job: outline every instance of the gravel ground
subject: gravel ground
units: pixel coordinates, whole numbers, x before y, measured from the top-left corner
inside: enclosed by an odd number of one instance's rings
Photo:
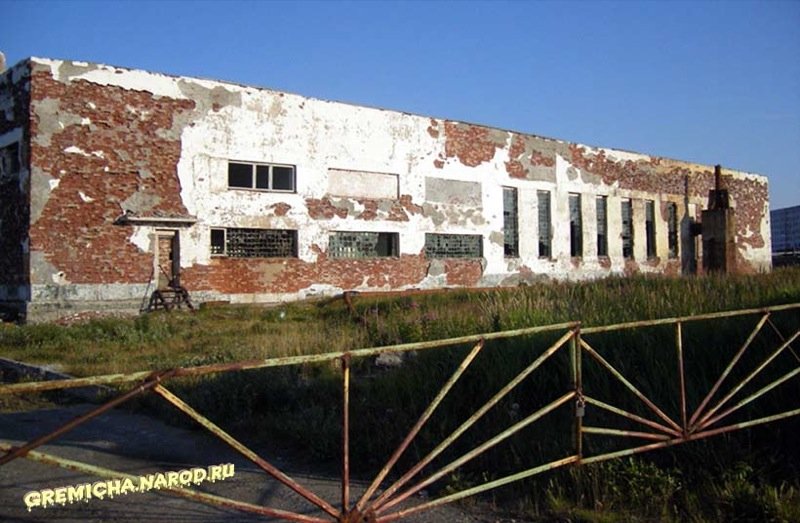
[[[194,489],[264,506],[324,517],[324,513],[292,491],[275,481],[246,459],[206,432],[173,427],[151,417],[114,409],[38,449],[42,452],[136,475],[231,463],[235,464],[235,475],[231,478],[213,483],[205,482]],[[58,521],[62,522],[151,521],[198,522],[236,521],[264,521],[263,517],[216,507],[154,491],[50,507],[27,509],[23,500],[26,492],[94,482],[96,477],[23,459],[17,459],[0,467],[0,522]],[[18,445],[58,426],[93,407],[89,403],[23,412],[0,414],[0,442]],[[341,494],[338,479],[320,474],[313,474],[302,465],[295,465],[297,458],[277,450],[262,451],[262,456],[334,506],[338,506]],[[459,523],[485,521],[493,518],[471,514],[456,506],[449,505],[415,515],[406,521]],[[356,483],[351,487],[355,500],[364,485]]]

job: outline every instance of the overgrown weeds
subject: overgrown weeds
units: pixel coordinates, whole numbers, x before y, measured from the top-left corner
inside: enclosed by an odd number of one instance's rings
[[[388,297],[356,297],[352,311],[341,301],[284,305],[270,308],[237,306],[205,308],[195,313],[151,314],[130,320],[96,320],[72,326],[33,325],[0,330],[0,350],[9,357],[36,363],[59,364],[65,371],[80,375],[167,368],[352,349],[445,338],[578,320],[589,326],[800,302],[800,269],[786,269],[763,275],[677,279],[643,276],[574,283],[545,283],[519,288]],[[799,425],[788,420],[774,430],[753,430],[712,443],[694,443],[658,453],[658,459],[634,458],[557,472],[497,493],[504,501],[528,499],[518,506],[532,518],[580,521],[725,521],[730,520],[797,521],[800,510],[798,448],[790,442]],[[335,363],[232,373],[177,381],[169,386],[190,404],[249,443],[258,444],[259,433],[283,439],[319,461],[338,459],[341,379]],[[399,365],[380,369],[374,360],[353,360],[351,402],[353,472],[368,475],[380,467],[471,347],[460,346],[405,354]],[[400,469],[419,460],[556,339],[554,333],[490,342],[401,459]],[[457,490],[568,455],[571,443],[572,411],[563,407],[429,487],[443,492]],[[640,389],[676,420],[679,416],[673,327],[659,327],[592,336],[587,340],[624,375],[640,377]],[[558,352],[441,455],[439,463],[448,463],[570,389],[572,367],[567,349]],[[752,318],[684,326],[688,404],[698,404],[752,328]],[[584,371],[586,392],[635,412],[640,406],[605,370],[588,360]],[[776,412],[795,405],[800,390],[796,380],[766,397]],[[741,364],[758,362],[780,337],[767,328]],[[613,439],[587,441],[587,453],[615,450]],[[772,319],[784,333],[798,324],[796,312]]]

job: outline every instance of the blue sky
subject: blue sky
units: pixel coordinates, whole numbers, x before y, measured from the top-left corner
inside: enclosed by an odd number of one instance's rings
[[[611,147],[754,172],[769,176],[772,209],[800,204],[800,1],[727,2],[364,2],[140,2],[26,1],[0,0],[0,48],[11,65],[29,56],[89,61],[175,74],[204,77],[278,89],[316,97],[471,122],[593,145]]]

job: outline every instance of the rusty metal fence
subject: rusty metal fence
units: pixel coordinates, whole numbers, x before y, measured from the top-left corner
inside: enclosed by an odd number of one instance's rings
[[[584,465],[663,448],[799,415],[800,408],[731,423],[732,415],[800,375],[800,358],[792,345],[800,335],[800,303],[780,306],[582,328],[580,321],[438,340],[340,352],[141,372],[39,382],[0,385],[0,395],[42,392],[98,385],[135,384],[129,390],[58,428],[18,447],[0,441],[0,466],[20,457],[109,479],[135,478],[129,474],[38,452],[37,448],[136,396],[151,392],[172,405],[323,513],[324,517],[261,506],[185,488],[167,488],[169,494],[213,505],[285,520],[306,522],[341,521],[393,521],[568,465]],[[165,386],[173,378],[316,363],[337,362],[341,372],[341,498],[334,502],[325,500],[276,467],[201,414]],[[354,360],[390,353],[431,350],[468,344],[471,348],[372,481],[359,496],[351,496],[350,437],[351,366]],[[547,334],[557,339],[413,466],[400,475],[392,472],[417,436],[485,346],[494,340],[508,339]],[[568,409],[573,422],[568,437],[574,443],[568,453],[551,461],[430,500],[414,495],[558,409]],[[572,375],[556,398],[420,480],[421,473],[472,426],[558,352],[568,354]],[[626,375],[605,357],[594,341],[605,335],[639,329],[666,329],[674,332],[673,363],[677,381],[664,384],[671,389],[680,414],[671,416],[644,392],[639,376]],[[685,366],[684,327],[700,322],[731,320],[748,325],[755,317],[755,323],[743,343],[734,350],[727,365],[699,402],[688,400]],[[585,385],[594,377],[586,372],[590,361],[594,372],[604,371],[644,410],[643,414],[591,395]],[[641,440],[645,442],[597,454],[587,452],[585,438],[601,436],[622,441]],[[753,342],[767,330],[778,343],[763,357],[749,358],[753,369],[739,369]],[[746,394],[780,355],[786,369],[772,370],[766,382]],[[782,332],[772,317],[777,313],[790,314],[789,332]],[[625,427],[591,425],[599,420],[620,419]]]

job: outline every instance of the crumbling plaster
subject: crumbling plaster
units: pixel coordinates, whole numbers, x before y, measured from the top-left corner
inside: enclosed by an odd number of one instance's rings
[[[644,237],[644,200],[653,200],[659,210],[668,202],[677,203],[684,249],[687,218],[696,219],[714,182],[710,167],[604,148],[597,148],[487,127],[308,98],[297,95],[215,81],[176,77],[99,65],[36,58],[32,60],[36,80],[32,110],[33,181],[31,185],[32,250],[38,252],[32,271],[34,284],[52,286],[54,274],[78,297],[81,284],[92,297],[98,285],[144,286],[150,281],[156,226],[109,226],[115,217],[127,211],[142,215],[197,217],[197,224],[180,231],[184,281],[203,296],[241,300],[276,300],[351,289],[397,289],[451,285],[498,285],[544,277],[582,279],[632,271],[674,272],[680,261],[668,260],[665,213],[656,212],[656,258],[647,261]],[[738,255],[742,265],[758,271],[769,267],[769,234],[765,178],[727,170],[733,204],[742,210]],[[210,230],[213,226],[298,229],[298,259],[228,259],[209,255]],[[399,233],[400,256],[396,259],[343,261],[327,258],[328,234],[337,230]],[[296,190],[293,194],[227,189],[227,161],[296,165]],[[425,232],[480,234],[483,238],[483,260],[428,260],[424,258]],[[503,186],[518,189],[519,258],[503,257]],[[541,260],[537,252],[537,190],[552,192],[552,257]],[[570,257],[568,193],[581,193],[584,253],[579,260]],[[622,260],[620,204],[626,198],[632,199],[635,225],[634,260]],[[597,257],[595,197],[608,197],[608,258]],[[369,173],[396,178],[397,198],[368,191]],[[329,189],[344,185],[339,171],[359,173],[354,192]],[[60,246],[56,231],[74,238]],[[97,264],[97,271],[82,270],[87,263]],[[0,95],[0,110],[10,110]]]

